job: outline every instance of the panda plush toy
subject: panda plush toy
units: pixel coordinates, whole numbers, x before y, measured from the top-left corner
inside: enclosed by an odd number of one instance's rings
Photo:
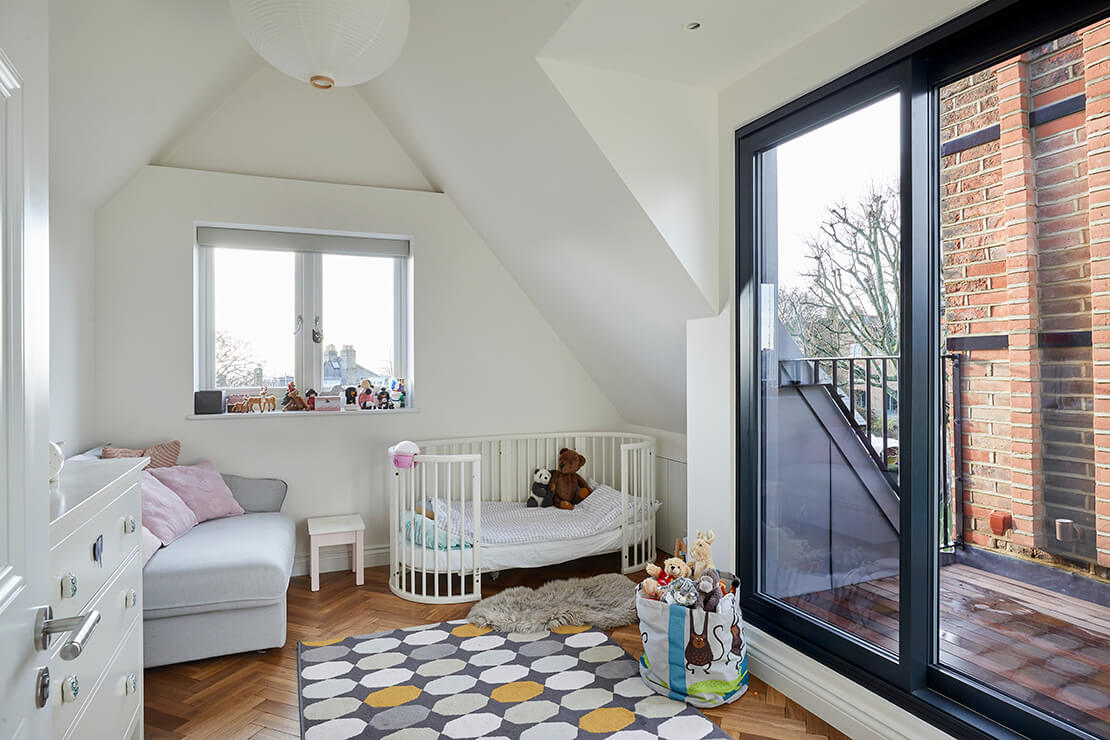
[[[527,507],[551,507],[553,504],[553,494],[549,485],[551,478],[551,474],[549,470],[542,468],[537,468],[534,472],[533,477],[533,481],[530,494],[527,501]]]

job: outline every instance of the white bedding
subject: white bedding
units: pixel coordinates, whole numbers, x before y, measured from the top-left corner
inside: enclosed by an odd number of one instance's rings
[[[480,541],[482,545],[510,545],[572,540],[578,540],[613,531],[619,535],[623,493],[606,485],[598,485],[588,497],[569,512],[556,507],[542,508],[529,508],[522,502],[481,501],[481,532]],[[447,523],[450,518],[450,534],[473,542],[472,504],[461,505],[458,501],[447,502],[441,499],[427,502],[435,513],[436,525],[444,532],[448,531]],[[628,523],[633,524],[642,519],[649,519],[661,502],[640,503],[633,497],[628,497]]]
[[[501,571],[516,568],[543,567],[603,553],[619,552],[621,545],[621,530],[617,528],[583,538],[570,540],[556,540],[537,548],[534,543],[484,546],[480,549],[481,572]],[[457,549],[449,551],[418,547],[405,543],[399,546],[400,560],[403,566],[431,572],[437,570],[442,573],[473,569],[474,551],[468,547],[461,551]],[[635,539],[630,532],[630,543]]]

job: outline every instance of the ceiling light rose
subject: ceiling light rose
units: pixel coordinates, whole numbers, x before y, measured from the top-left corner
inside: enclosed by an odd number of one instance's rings
[[[358,85],[380,75],[396,61],[407,38],[410,17],[408,0],[241,0],[229,0],[233,16],[252,47],[269,63],[283,73],[321,89]]]

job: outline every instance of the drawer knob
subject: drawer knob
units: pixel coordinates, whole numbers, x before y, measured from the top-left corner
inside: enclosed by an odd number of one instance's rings
[[[103,567],[103,559],[104,539],[102,534],[98,535],[92,546],[92,559],[101,567]]]
[[[76,597],[78,593],[78,580],[76,575],[70,572],[62,576],[61,581],[61,596],[63,599]]]
[[[125,595],[125,608],[132,608],[136,606],[137,602],[137,593],[135,589],[129,589]]]
[[[76,700],[79,694],[79,684],[78,677],[74,674],[69,674],[62,681],[62,698],[63,702],[71,702]]]
[[[130,673],[125,679],[125,694],[128,695],[136,693],[138,689],[138,684],[137,675],[134,673]]]
[[[133,534],[137,529],[137,522],[135,516],[126,516],[123,521],[123,530],[125,534]]]

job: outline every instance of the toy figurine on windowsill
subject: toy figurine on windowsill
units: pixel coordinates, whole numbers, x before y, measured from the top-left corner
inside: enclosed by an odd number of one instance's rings
[[[296,388],[294,382],[289,382],[288,389],[283,404],[282,411],[307,411],[309,407]]]
[[[315,400],[318,394],[315,390],[310,388],[305,394],[305,402],[308,410],[313,411],[315,410]]]
[[[390,388],[390,393],[392,406],[398,408],[405,408],[406,402],[406,396],[403,378],[395,378],[391,381]]]
[[[357,404],[360,409],[371,409],[376,408],[375,395],[373,386],[369,380],[361,380],[359,392],[357,398]]]
[[[358,389],[353,386],[349,386],[344,391],[344,397],[346,406],[351,407],[357,407],[358,403],[357,399],[358,397]]]

